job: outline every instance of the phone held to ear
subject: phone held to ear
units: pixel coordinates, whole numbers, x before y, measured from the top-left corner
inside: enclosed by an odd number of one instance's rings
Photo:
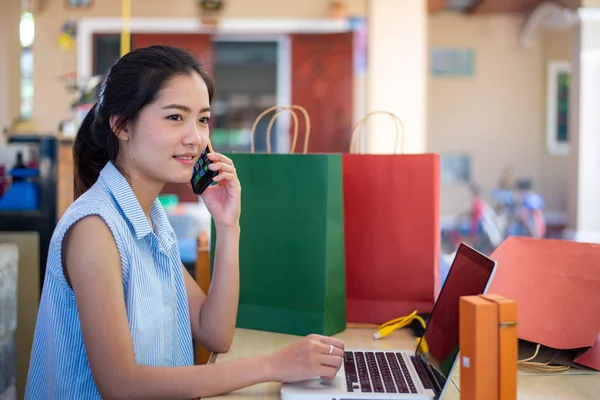
[[[208,159],[207,155],[214,152],[209,141],[208,146],[207,146],[194,166],[193,173],[191,180],[192,189],[195,194],[200,195],[210,186],[215,183],[212,179],[218,175],[218,171],[213,171],[207,167],[214,162]]]

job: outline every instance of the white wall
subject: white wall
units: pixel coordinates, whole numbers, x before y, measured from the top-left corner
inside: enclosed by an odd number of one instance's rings
[[[395,0],[368,1],[367,16],[369,22],[368,43],[367,105],[369,111],[384,110],[394,113],[401,119],[406,130],[405,153],[419,153],[425,151],[427,131],[427,28],[428,20],[426,0],[399,1]],[[387,132],[393,132],[393,123],[384,116],[375,116],[369,124],[368,151],[372,153],[393,153],[394,136]]]
[[[9,127],[20,114],[20,52],[19,27],[21,4],[20,0],[1,0],[0,3],[0,131]]]
[[[564,57],[569,54],[569,32],[562,32],[549,35],[537,34],[530,48],[520,47],[518,37],[525,16],[511,15],[468,16],[451,13],[443,13],[429,18],[429,46],[468,47],[474,50],[474,76],[464,78],[440,78],[429,76],[427,150],[435,152],[468,152],[472,158],[472,174],[474,181],[481,185],[484,194],[489,194],[506,167],[513,167],[516,175],[533,179],[534,188],[540,191],[548,203],[548,211],[566,211],[566,159],[547,155],[545,137],[545,114],[546,58]],[[466,210],[471,196],[464,185],[444,185],[442,189],[442,215],[452,215]]]

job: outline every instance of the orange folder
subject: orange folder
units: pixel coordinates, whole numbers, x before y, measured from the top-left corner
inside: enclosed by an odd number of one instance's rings
[[[516,301],[518,305],[518,338],[558,350],[585,349],[583,355],[574,357],[570,365],[587,367],[600,370],[600,245],[551,239],[537,239],[522,237],[510,237],[500,245],[491,256],[498,264],[497,271],[488,291]]]

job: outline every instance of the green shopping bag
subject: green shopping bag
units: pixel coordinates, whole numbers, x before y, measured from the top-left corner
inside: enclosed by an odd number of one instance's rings
[[[225,154],[234,161],[242,189],[242,204],[240,250],[240,294],[237,327],[298,335],[314,333],[332,335],[344,330],[346,326],[346,312],[342,169],[341,154],[257,154],[252,152],[247,154],[231,153]],[[297,105],[277,111],[273,116],[267,130],[267,147],[270,151],[269,136],[274,120],[283,111],[291,111],[295,124],[292,152],[297,138],[297,118],[292,108],[301,109],[307,120],[306,141],[309,136],[310,125],[306,111]],[[214,266],[214,251],[217,233],[213,222],[211,240],[211,270]],[[258,116],[257,121],[268,113],[280,107],[272,107]]]

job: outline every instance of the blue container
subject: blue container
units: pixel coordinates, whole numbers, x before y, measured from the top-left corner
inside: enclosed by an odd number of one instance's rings
[[[39,176],[39,170],[26,168],[14,168],[7,173],[13,177],[13,181],[8,189],[0,199],[0,210],[5,211],[33,211],[39,209],[39,191],[37,185],[28,178]]]

